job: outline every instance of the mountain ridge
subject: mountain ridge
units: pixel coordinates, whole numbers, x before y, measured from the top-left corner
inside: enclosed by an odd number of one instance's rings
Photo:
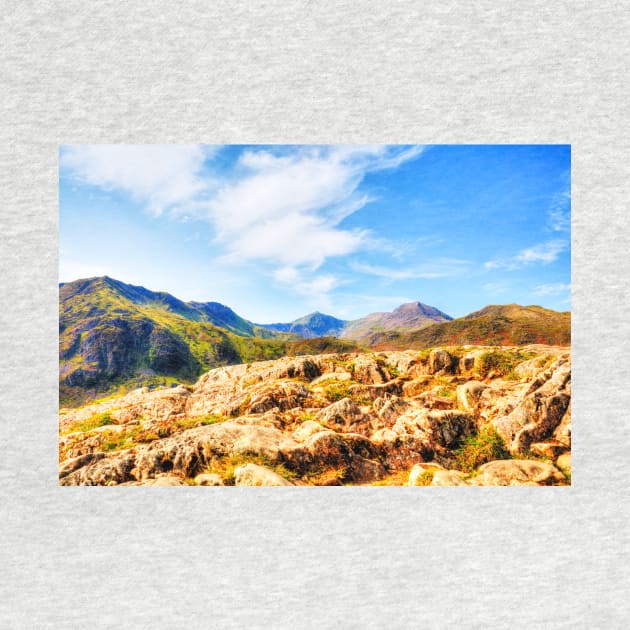
[[[571,337],[571,313],[554,311],[537,305],[523,306],[516,304],[507,305],[490,305],[460,318],[414,330],[396,330],[383,333],[374,333],[363,339],[366,344],[376,349],[421,348],[438,346],[477,345],[485,344],[500,346],[511,346],[531,344],[570,345]]]
[[[106,393],[118,386],[128,385],[167,384],[172,381],[192,382],[204,371],[218,366],[277,358],[297,353],[355,349],[353,342],[330,339],[311,344],[296,336],[260,329],[219,303],[186,303],[167,293],[155,292],[106,277],[97,277],[61,284],[59,288],[59,318],[60,400],[66,403],[81,402],[89,391],[93,395]]]
[[[570,343],[570,314],[553,311],[538,306],[492,305],[455,320],[445,313],[420,302],[407,303],[390,312],[380,312],[349,322],[316,311],[287,324],[258,325],[240,316],[227,306],[216,302],[185,302],[166,292],[158,292],[104,276],[59,283],[59,310],[60,401],[73,404],[120,387],[125,388],[193,381],[203,372],[215,367],[298,355],[358,351],[366,349],[426,348],[440,345],[545,343],[561,345]]]
[[[401,305],[390,312],[376,312],[348,323],[341,334],[342,337],[358,340],[365,340],[376,329],[386,331],[401,328],[421,328],[436,323],[453,320],[451,316],[434,307],[418,301],[414,301]]]

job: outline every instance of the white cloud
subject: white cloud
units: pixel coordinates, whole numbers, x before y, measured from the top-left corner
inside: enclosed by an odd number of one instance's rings
[[[329,308],[331,305],[329,294],[334,289],[343,284],[338,277],[332,274],[325,274],[315,275],[303,270],[298,269],[290,266],[284,266],[276,269],[273,273],[273,277],[275,281],[303,296],[307,298],[307,302],[318,308]]]
[[[348,255],[375,246],[376,241],[367,230],[346,229],[341,226],[343,219],[358,211],[374,199],[358,189],[366,173],[394,167],[421,154],[424,147],[392,147],[380,145],[293,147],[275,152],[269,149],[249,150],[240,155],[236,180],[224,182],[206,205],[206,217],[217,229],[216,243],[224,248],[226,253],[221,260],[229,264],[252,261],[271,262],[276,268],[275,281],[284,280],[290,267],[297,275],[290,284],[296,292],[305,295],[316,295],[324,305],[327,294],[338,286],[338,280],[330,276],[310,277],[329,258]]]
[[[566,232],[570,231],[571,217],[570,209],[571,205],[571,195],[570,191],[565,191],[554,196],[550,207],[548,216],[549,226],[552,231],[559,232]]]
[[[205,147],[198,145],[66,145],[61,148],[60,167],[81,182],[107,190],[120,190],[126,192],[136,201],[145,205],[153,213],[157,215],[174,206],[191,200],[209,186],[199,174],[204,162],[218,147]]]
[[[556,295],[564,293],[571,290],[571,284],[559,283],[550,283],[536,286],[533,292],[537,295],[541,296],[545,296]]]
[[[323,295],[335,288],[338,282],[330,276],[310,277],[328,258],[347,255],[379,244],[368,231],[341,227],[342,221],[372,201],[372,196],[358,189],[366,173],[393,168],[422,154],[425,148],[420,146],[354,145],[263,148],[247,150],[240,155],[236,165],[228,174],[202,172],[209,154],[217,148],[194,145],[165,146],[155,145],[67,145],[61,150],[61,167],[82,182],[108,190],[122,190],[157,215],[167,212],[180,220],[194,219],[208,221],[215,229],[214,245],[222,250],[218,262],[232,265],[255,261],[278,275],[275,279],[281,282],[287,268],[294,268],[299,276],[295,290],[302,293],[310,291]]]
[[[319,224],[324,220],[329,227],[336,226],[344,218],[360,209],[372,200],[367,194],[356,194],[359,185],[367,172],[389,168],[419,155],[422,151],[422,146],[403,149],[384,146],[352,146],[335,147],[311,147],[294,149],[290,154],[274,155],[269,150],[249,151],[242,154],[238,162],[245,172],[243,176],[222,186],[208,204],[208,216],[216,225],[219,231],[219,238],[229,239],[233,232],[251,228],[263,222],[276,221],[290,214],[320,218],[312,225]]]
[[[516,270],[535,263],[548,264],[555,261],[563,251],[567,250],[569,243],[565,240],[555,239],[521,250],[515,257],[501,258],[485,262],[483,266],[487,269],[497,269]]]
[[[398,268],[392,268],[356,262],[352,262],[350,265],[352,269],[358,272],[394,280],[417,279],[434,279],[455,276],[465,271],[470,263],[468,261],[455,259],[439,259],[427,264],[404,269]]]

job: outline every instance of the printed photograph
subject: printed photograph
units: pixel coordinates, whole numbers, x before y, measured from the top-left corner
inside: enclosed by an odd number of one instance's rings
[[[571,486],[571,145],[62,145],[59,149],[59,477],[60,485],[153,486]]]

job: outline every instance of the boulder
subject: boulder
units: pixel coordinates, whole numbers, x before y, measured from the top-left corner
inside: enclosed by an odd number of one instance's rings
[[[496,460],[483,465],[479,469],[479,475],[469,482],[475,485],[492,486],[529,485],[533,482],[538,485],[556,485],[564,482],[564,476],[554,465],[532,460]]]
[[[150,391],[147,387],[134,390],[123,396],[91,405],[78,409],[68,410],[60,419],[60,431],[65,431],[72,423],[85,421],[98,414],[109,413],[113,421],[117,424],[126,424],[136,421],[141,418],[150,421],[159,421],[184,412],[190,392],[184,385],[172,388],[163,388]]]
[[[527,451],[532,443],[539,442],[551,437],[567,412],[570,401],[570,394],[565,390],[570,378],[570,364],[563,363],[554,370],[545,371],[544,377],[537,377],[533,383],[543,383],[532,390],[532,384],[528,388],[524,396],[510,414],[496,418],[491,422],[506,443],[513,454],[519,454]]]
[[[420,405],[428,409],[440,409],[444,410],[448,409],[452,409],[456,406],[456,402],[452,397],[452,393],[448,389],[445,396],[444,387],[438,386],[417,396],[416,399]]]
[[[124,454],[116,457],[106,458],[101,458],[62,477],[59,482],[60,485],[87,485],[91,486],[100,485],[115,485],[136,479],[132,474],[132,470],[134,466],[134,456],[131,454]]]
[[[334,468],[347,466],[351,458],[352,454],[351,449],[341,436],[333,431],[328,430],[316,433],[306,440],[305,446],[312,458],[313,463],[317,466],[328,467]]]
[[[431,443],[444,448],[451,448],[455,447],[461,438],[472,433],[475,427],[474,419],[470,414],[457,410],[431,410],[420,416],[417,419],[419,426],[424,432]]]
[[[234,475],[235,481],[235,485],[240,486],[291,486],[294,485],[284,478],[273,471],[265,467],[250,463],[236,468]]]
[[[411,466],[417,463],[421,463],[432,451],[428,448],[424,440],[416,436],[406,434],[402,435],[390,429],[385,428],[377,431],[371,436],[370,441],[379,448],[379,458],[387,468],[388,470],[395,471],[407,470]]]
[[[200,377],[186,403],[185,412],[187,416],[198,416],[212,414],[235,415],[239,412],[241,405],[248,399],[249,394],[244,391],[243,384],[244,379],[249,378],[254,382],[262,380],[261,375],[250,372],[250,366],[246,364],[222,367],[211,370]]]
[[[320,362],[317,357],[312,357],[305,356],[278,360],[272,362],[275,368],[273,371],[264,375],[265,380],[273,379],[292,378],[299,378],[310,381],[320,376],[322,372]]]
[[[411,470],[409,475],[408,482],[408,486],[429,485],[430,481],[425,476],[426,473],[430,473],[434,475],[436,471],[443,470],[443,467],[436,463],[432,462],[419,462],[414,465]]]
[[[402,393],[405,397],[410,398],[416,396],[425,392],[433,380],[431,376],[422,376],[406,382],[402,386]]]
[[[183,486],[184,484],[182,480],[179,477],[171,475],[165,475],[157,478],[153,480],[149,480],[143,483],[143,485],[160,486]]]
[[[368,402],[373,401],[380,397],[385,397],[389,395],[400,395],[402,391],[402,384],[398,381],[392,381],[382,384],[368,385],[354,384],[349,387],[352,396],[358,399],[364,398]]]
[[[196,476],[212,459],[234,454],[249,454],[262,456],[273,462],[289,460],[294,456],[299,459],[299,445],[280,430],[274,428],[254,425],[241,425],[235,422],[230,421],[222,423],[191,429],[178,434],[137,447],[124,456],[130,467],[125,468],[125,475],[117,474],[113,477],[117,482],[153,478],[163,473],[177,474],[185,478]],[[87,467],[98,466],[101,462]],[[111,460],[104,460],[112,465]]]
[[[381,463],[375,460],[368,459],[359,455],[354,454],[351,458],[348,465],[346,476],[351,481],[356,484],[365,484],[382,479],[387,475],[387,471]]]
[[[571,473],[571,452],[565,452],[558,457],[555,464],[558,468],[567,473]]]
[[[459,373],[466,373],[474,371],[476,353],[472,352],[466,354],[459,359],[458,364],[458,369]]]
[[[435,470],[431,484],[433,486],[464,486],[468,485],[464,478],[464,474],[455,470]]]
[[[548,441],[532,443],[529,448],[532,453],[539,456],[554,460],[562,453],[567,450],[565,445],[555,440],[546,440]]]
[[[305,399],[308,395],[308,390],[303,384],[287,381],[289,382],[278,382],[265,386],[251,394],[251,398],[249,402],[242,405],[241,409],[250,413],[264,413],[273,409],[284,411],[295,408],[300,406],[301,401]]]
[[[95,462],[105,457],[104,453],[90,453],[69,459],[68,459],[61,463],[59,469],[59,478],[64,477],[78,469]]]
[[[475,412],[478,407],[480,398],[484,390],[488,389],[487,385],[480,382],[472,380],[461,385],[457,386],[457,400],[459,407],[466,411]]]
[[[353,364],[353,373],[354,379],[360,383],[369,385],[382,384],[389,380],[382,367],[372,356],[360,354],[356,357]]]
[[[561,421],[554,431],[553,434],[553,438],[564,445],[568,448],[571,448],[571,429],[572,425],[571,416],[572,418],[571,409],[571,403],[570,401],[568,407]]]
[[[381,452],[379,448],[367,437],[361,434],[355,433],[343,433],[339,435],[353,453],[369,459],[374,459],[379,457]]]
[[[363,423],[365,418],[360,408],[349,398],[344,398],[319,411],[315,417],[316,421],[336,430],[351,431],[352,427]]]
[[[452,372],[453,362],[453,358],[447,351],[438,348],[433,350],[429,353],[427,365],[429,374],[434,374],[434,375]]]
[[[317,422],[310,420],[305,421],[293,432],[292,436],[295,441],[300,443],[305,442],[308,438],[316,433],[328,430]]]
[[[387,427],[391,427],[395,422],[398,417],[410,409],[411,405],[403,399],[395,395],[386,395],[388,396],[378,398],[373,402],[372,409],[377,415],[378,421],[372,424],[372,428],[376,430]]]

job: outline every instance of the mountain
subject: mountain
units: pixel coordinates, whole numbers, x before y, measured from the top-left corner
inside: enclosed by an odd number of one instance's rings
[[[400,306],[391,312],[378,312],[372,313],[363,318],[350,321],[343,320],[317,312],[312,313],[288,323],[261,324],[260,326],[272,331],[296,334],[306,338],[312,338],[324,336],[333,336],[357,340],[367,339],[373,332],[405,328],[417,328],[437,322],[452,320],[450,316],[434,307],[426,305],[420,302],[411,302]]]
[[[339,336],[348,322],[336,318],[319,312],[314,312],[289,323],[278,323],[259,326],[272,331],[290,333],[299,335],[305,338],[312,338],[328,336]]]
[[[65,406],[80,404],[89,399],[147,385],[167,385],[176,382],[191,383],[204,372],[215,367],[299,355],[358,351],[367,347],[375,349],[424,348],[446,345],[516,345],[534,343],[565,345],[570,344],[570,313],[559,313],[536,306],[525,307],[517,305],[490,306],[455,320],[433,307],[417,302],[402,305],[390,313],[374,313],[364,318],[349,322],[316,312],[287,324],[257,325],[241,317],[227,306],[214,302],[184,302],[167,293],[127,284],[105,276],[60,284],[59,356],[60,360],[60,402]]]
[[[362,338],[362,342],[375,348],[427,348],[443,345],[519,345],[528,344],[569,345],[571,340],[571,312],[558,312],[538,306],[523,306],[515,304],[507,305],[491,305],[460,318],[415,330],[375,332]]]
[[[276,358],[299,353],[346,351],[355,347],[352,342],[329,339],[310,344],[294,336],[261,328],[239,316],[228,307],[218,303],[184,302],[167,293],[151,291],[142,287],[127,284],[105,276],[62,283],[59,288],[60,307],[60,400],[64,405],[82,402],[87,398],[110,392],[116,388],[168,383],[173,380],[192,382],[203,372],[216,366]]]
[[[451,321],[452,317],[434,307],[418,302],[412,302],[401,305],[392,312],[377,312],[370,314],[363,318],[348,322],[341,334],[342,337],[358,340],[368,339],[373,333],[398,329],[417,329],[438,322]]]

